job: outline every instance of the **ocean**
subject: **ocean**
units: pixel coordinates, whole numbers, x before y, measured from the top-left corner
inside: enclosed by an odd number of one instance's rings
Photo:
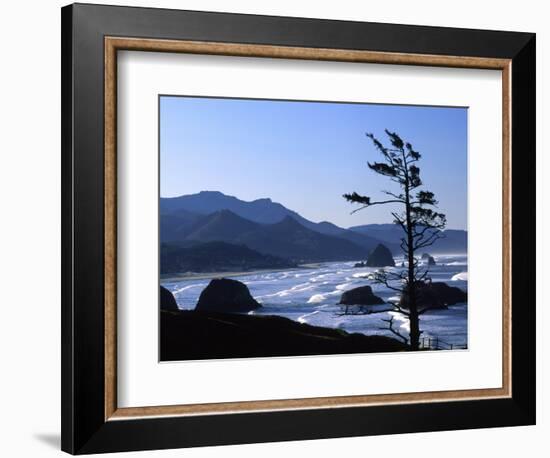
[[[372,287],[374,294],[385,300],[395,299],[395,292],[364,277],[376,269],[366,267],[354,268],[355,262],[330,262],[308,267],[303,267],[273,272],[266,271],[229,276],[246,284],[254,298],[262,304],[262,308],[250,313],[283,316],[299,322],[319,326],[343,329],[347,332],[393,336],[383,319],[388,319],[391,314],[394,318],[394,327],[408,335],[408,320],[400,314],[395,312],[374,313],[366,315],[340,315],[341,310],[338,303],[343,292],[361,286],[368,285]],[[430,340],[441,349],[467,348],[468,308],[465,303],[451,306],[444,310],[431,310],[421,316],[420,326],[425,345],[430,345]],[[436,265],[430,267],[430,276],[433,282],[443,282],[467,291],[467,256],[463,254],[455,255],[435,255]],[[173,293],[179,307],[184,310],[194,309],[200,294],[210,281],[208,278],[194,279],[190,278],[176,281],[161,280],[162,285]],[[403,258],[395,257],[396,265],[400,266]]]

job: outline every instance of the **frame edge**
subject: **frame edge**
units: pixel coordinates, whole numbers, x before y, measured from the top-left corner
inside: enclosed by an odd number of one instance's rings
[[[73,269],[73,251],[72,247],[73,237],[73,188],[72,184],[73,152],[72,147],[73,135],[73,71],[73,6],[69,5],[61,8],[61,181],[61,281],[61,427],[61,450],[70,453],[75,453],[74,434],[74,411],[73,350],[73,291],[72,287]]]
[[[100,423],[94,408],[84,425],[77,421],[78,414],[82,414],[90,402],[84,402],[76,387],[82,374],[81,368],[75,368],[75,358],[88,356],[81,353],[82,341],[86,336],[75,332],[75,319],[82,320],[82,316],[75,317],[74,265],[75,217],[73,205],[79,200],[74,187],[75,152],[73,142],[79,132],[75,132],[74,90],[76,85],[74,54],[76,43],[102,33],[96,22],[103,16],[107,16],[111,8],[100,5],[75,5],[62,7],[62,197],[62,449],[69,453],[86,453],[191,446],[233,444],[247,442],[262,442],[330,437],[347,437],[369,434],[389,434],[378,425],[368,425],[364,418],[361,425],[353,425],[352,431],[341,432],[341,427],[333,433],[312,433],[309,426],[301,436],[284,426],[276,433],[257,433],[253,439],[244,439],[237,427],[231,428],[218,439],[208,441],[203,432],[195,438],[189,431],[185,435],[180,426],[217,423],[211,416],[195,417],[196,421],[179,421],[175,418],[141,420],[137,422],[121,421]],[[518,150],[526,146],[517,139],[527,140],[529,153],[534,152],[534,117],[528,116],[534,113],[535,96],[534,87],[528,89],[528,95],[523,102],[514,96],[515,89],[534,82],[535,54],[535,34],[517,33],[513,53],[512,79],[513,119],[520,122],[521,126],[513,122],[512,151],[518,151],[512,158],[513,166],[524,160],[519,170],[523,178],[514,182],[512,199],[524,220],[515,213],[512,221],[531,224],[534,220],[534,203],[522,208],[524,197],[534,197],[534,184],[535,158]],[[535,359],[534,314],[518,319],[515,313],[512,331],[528,338],[521,347],[514,346],[512,358],[515,370],[525,369],[521,383],[514,377],[512,400],[488,401],[499,412],[507,417],[494,422],[492,426],[526,425],[535,423]],[[528,276],[535,271],[534,260],[518,261],[518,256],[514,256],[512,262],[516,272],[523,272],[518,286],[524,296],[535,280],[528,281]],[[100,11],[99,17],[94,17],[85,36],[81,36],[75,25],[75,13],[83,17],[89,13],[94,16]],[[534,227],[529,227],[529,241],[514,244],[530,255],[535,254]],[[268,414],[280,419],[285,418],[283,413],[241,414],[241,416],[266,423]],[[463,429],[482,426],[459,426],[459,419],[449,419],[434,430],[451,429]],[[522,302],[533,302],[534,293],[530,291],[526,299],[519,296],[518,287],[512,290],[517,313]],[[424,424],[409,426],[398,424],[394,432],[418,432],[426,430]],[[345,408],[336,416],[345,418],[344,411],[359,420],[365,408]],[[296,414],[300,419],[320,418],[325,410],[318,410],[319,414]],[[91,349],[93,361],[80,363],[94,369],[97,349]],[[472,402],[458,402],[460,412],[467,411]],[[432,404],[433,413],[442,411],[446,403]],[[488,414],[476,420],[475,424],[482,423],[484,418],[498,418]],[[118,27],[115,17],[108,27]],[[521,239],[515,232],[511,239],[515,242]],[[518,188],[527,185],[527,189],[520,193]],[[377,407],[366,407],[374,411],[381,412]],[[90,381],[85,384],[91,387],[96,381]],[[92,399],[96,398],[100,393],[93,392]],[[389,407],[387,411],[397,412],[395,408]],[[171,425],[173,432],[164,430]],[[403,407],[403,411],[409,412],[411,408]],[[176,428],[181,436],[175,438]],[[316,426],[322,426],[323,421],[319,420]],[[522,116],[529,119],[530,125],[527,120],[521,121]],[[531,351],[525,358],[524,351]],[[235,437],[228,436],[231,431]]]

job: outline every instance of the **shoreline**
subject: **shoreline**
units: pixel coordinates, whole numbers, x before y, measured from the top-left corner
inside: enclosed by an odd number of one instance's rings
[[[334,261],[316,262],[300,264],[294,267],[278,268],[255,269],[246,271],[228,271],[206,272],[191,272],[160,275],[160,283],[167,282],[174,282],[188,280],[201,280],[217,278],[242,277],[243,276],[264,273],[274,273],[287,271],[313,269],[318,268],[324,264],[338,262],[360,262],[360,260],[354,261]],[[440,254],[437,256],[467,256],[467,254],[461,253],[459,254]]]
[[[379,326],[374,322],[379,318],[389,318],[383,314],[353,317],[339,317],[337,303],[340,296],[345,290],[364,285],[366,280],[358,278],[356,270],[342,268],[342,264],[333,266],[331,262],[301,264],[290,269],[258,269],[246,271],[186,273],[178,275],[168,275],[160,281],[166,288],[179,292],[183,288],[178,300],[182,311],[193,311],[201,291],[212,278],[219,277],[233,278],[247,284],[253,296],[264,306],[250,315],[257,316],[275,316],[287,318],[295,322],[334,329],[342,329],[352,332],[368,335]],[[461,330],[463,319],[467,323],[467,305],[455,304],[460,306],[437,311],[437,315],[449,326],[449,342],[461,346],[464,339]],[[455,266],[448,269],[441,265],[435,268],[442,273],[437,280],[467,292],[467,282],[455,282],[451,280],[453,269],[462,269]],[[304,292],[294,291],[293,286],[306,282],[315,288],[305,288]],[[321,280],[316,278],[318,274],[324,274],[326,270],[335,274],[334,278],[328,277]],[[378,295],[386,301],[394,294],[384,289]],[[289,290],[289,294],[285,293],[278,297],[276,293]],[[329,317],[332,313],[335,317],[334,323]],[[433,335],[431,324],[427,332]],[[313,301],[309,302],[314,296],[320,296]],[[309,283],[308,277],[315,278]],[[329,314],[319,314],[320,310]],[[338,287],[345,284],[344,290]],[[360,272],[366,269],[356,269]]]
[[[305,269],[310,269],[319,267],[322,263],[308,263],[297,265],[296,267],[272,269],[258,269],[247,271],[223,271],[215,272],[193,273],[169,274],[166,276],[160,276],[160,282],[172,282],[186,280],[200,280],[216,278],[221,278],[238,277],[263,273],[272,273],[296,270]]]

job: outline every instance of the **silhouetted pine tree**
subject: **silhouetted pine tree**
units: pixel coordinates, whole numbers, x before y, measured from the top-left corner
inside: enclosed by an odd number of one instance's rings
[[[379,201],[372,201],[370,197],[364,196],[355,192],[342,196],[350,202],[362,205],[351,213],[377,205],[395,205],[402,210],[391,212],[395,223],[401,227],[404,235],[401,240],[401,248],[407,261],[406,269],[398,272],[378,271],[373,275],[373,280],[400,293],[401,302],[392,304],[395,310],[408,318],[410,325],[409,337],[408,339],[393,327],[393,318],[386,320],[390,331],[409,344],[412,350],[418,350],[422,331],[419,326],[420,316],[431,308],[426,305],[419,307],[418,290],[428,278],[428,270],[421,267],[419,261],[415,256],[416,251],[431,245],[442,236],[441,230],[445,228],[446,218],[444,214],[436,212],[431,207],[437,207],[437,202],[433,192],[418,189],[422,186],[419,167],[415,164],[421,159],[421,154],[415,150],[410,143],[405,143],[396,132],[392,132],[385,130],[392,147],[385,146],[372,134],[367,134],[382,157],[382,162],[368,163],[368,167],[376,173],[387,177],[399,186],[399,192],[383,191],[390,198]]]

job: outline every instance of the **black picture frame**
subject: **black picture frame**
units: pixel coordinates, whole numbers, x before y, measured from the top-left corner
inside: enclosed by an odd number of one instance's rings
[[[535,34],[508,32],[219,13],[79,4],[62,7],[62,412],[62,450],[75,454],[343,437],[535,424],[535,173]],[[104,223],[104,40],[106,36],[222,42],[437,55],[511,59],[512,221],[512,394],[511,398],[402,404],[227,414],[163,417],[109,421],[105,420]]]

